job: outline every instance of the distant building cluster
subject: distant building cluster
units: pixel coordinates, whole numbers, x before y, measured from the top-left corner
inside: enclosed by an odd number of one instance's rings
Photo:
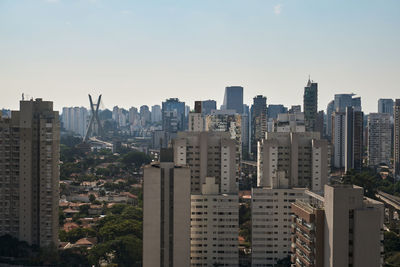
[[[177,98],[169,98],[159,105],[125,108],[102,109],[96,113],[100,103],[92,106],[90,111],[83,107],[64,107],[60,119],[51,102],[41,100],[21,101],[19,111],[2,110],[0,116],[0,234],[10,234],[30,244],[42,246],[58,242],[59,172],[60,132],[88,138],[83,146],[90,142],[116,151],[129,141],[132,148],[157,156],[151,164],[143,167],[143,266],[240,266],[269,267],[287,258],[293,266],[382,266],[382,233],[384,226],[385,207],[381,202],[364,197],[364,188],[340,183],[340,178],[347,172],[360,172],[366,168],[386,168],[396,180],[400,178],[400,99],[378,99],[378,112],[364,114],[360,98],[351,93],[335,94],[325,110],[318,110],[318,83],[309,79],[304,88],[303,105],[268,104],[266,96],[260,94],[253,97],[251,106],[244,103],[244,88],[240,86],[226,86],[222,105],[218,109],[216,100],[195,101],[193,109]],[[247,249],[239,240],[240,209],[243,205],[249,207],[251,215],[249,227],[251,234]],[[125,195],[112,195],[127,204],[137,200]],[[102,211],[95,205],[90,205],[90,212],[94,214]],[[72,214],[77,211],[69,203],[64,210]],[[86,239],[79,242],[85,244],[92,240]],[[98,199],[108,200],[109,195]]]

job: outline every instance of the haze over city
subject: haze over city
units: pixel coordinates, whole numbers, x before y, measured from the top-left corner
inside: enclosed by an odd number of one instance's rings
[[[362,104],[364,112],[377,112],[377,98],[395,98],[400,82],[400,55],[399,50],[400,2],[395,0],[387,1],[238,1],[234,0],[210,1],[154,1],[54,0],[22,1],[0,0],[0,83],[3,94],[0,100],[0,108],[17,109],[22,93],[34,97],[45,97],[54,101],[55,109],[60,110],[64,106],[88,106],[87,93],[102,94],[105,107],[111,108],[115,105],[126,108],[134,106],[159,104],[168,97],[176,97],[192,106],[195,100],[215,99],[221,105],[225,86],[239,85],[244,87],[244,102],[249,104],[256,94],[266,95],[269,104],[302,104],[303,89],[309,76],[319,84],[318,110],[324,109],[335,93],[355,93],[362,98]]]

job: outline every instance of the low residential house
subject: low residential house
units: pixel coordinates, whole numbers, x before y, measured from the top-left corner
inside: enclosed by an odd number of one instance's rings
[[[83,247],[89,249],[95,245],[97,244],[97,239],[96,237],[90,238],[91,237],[86,237],[78,240],[73,246],[74,247]]]
[[[88,214],[91,215],[101,215],[103,212],[103,206],[101,205],[90,205],[90,207],[88,211]]]
[[[74,217],[72,216],[76,214],[79,213],[79,211],[71,208],[68,208],[64,210],[64,215],[65,213],[66,217]]]
[[[79,228],[79,225],[73,222],[68,222],[64,224],[63,227],[64,231],[67,232],[68,232],[74,229]]]

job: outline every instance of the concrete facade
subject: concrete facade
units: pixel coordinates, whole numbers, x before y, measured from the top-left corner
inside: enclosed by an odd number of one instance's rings
[[[10,119],[4,119],[0,117],[1,135],[0,153],[2,158],[1,162],[0,181],[3,185],[0,196],[0,235],[9,234],[31,245],[47,246],[51,244],[58,245],[58,212],[59,184],[60,124],[58,112],[53,111],[53,103],[38,98],[34,101],[20,101],[20,111],[13,111]]]
[[[392,134],[390,118],[390,114],[386,113],[370,113],[368,117],[368,166],[376,166],[381,163],[384,163],[390,166]]]
[[[161,154],[161,162],[152,164],[144,167],[144,189],[143,194],[144,198],[143,215],[143,267],[176,266],[190,266],[190,169],[186,166],[178,166],[174,165],[172,155],[165,162]]]
[[[206,177],[206,182],[202,187],[202,194],[191,194],[191,266],[205,266],[212,267],[217,265],[220,266],[238,266],[239,260],[238,240],[239,230],[239,199],[237,194],[219,194],[219,187],[214,177]]]
[[[216,181],[219,185],[220,189],[220,193],[226,193],[237,192],[238,171],[237,167],[236,142],[230,138],[230,134],[226,132],[179,132],[177,137],[174,141],[173,145],[174,151],[174,160],[177,165],[189,165],[191,170],[191,193],[201,193],[201,187],[206,181],[205,177],[215,177]]]
[[[316,132],[304,132],[300,133],[290,132],[272,132],[266,134],[266,139],[259,141],[259,147],[257,167],[257,186],[262,187],[284,188],[295,187],[308,187],[315,191],[322,191],[324,185],[327,181],[329,173],[328,158],[328,145],[326,140],[320,139],[320,134]]]
[[[291,204],[297,200],[304,198],[304,193],[305,189],[298,188],[288,189],[277,189],[268,187],[262,188],[252,188],[252,200],[251,204],[252,216],[252,267],[260,267],[275,266],[278,260],[282,259],[290,255],[291,251]]]

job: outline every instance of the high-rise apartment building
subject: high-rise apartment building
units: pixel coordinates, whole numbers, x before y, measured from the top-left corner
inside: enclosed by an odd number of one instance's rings
[[[305,120],[306,131],[315,131],[318,108],[318,84],[314,82],[312,82],[309,78],[307,85],[304,89],[303,104],[303,108],[304,112]]]
[[[143,127],[144,126],[151,122],[151,113],[149,107],[146,105],[142,105],[140,108],[141,123]]]
[[[251,219],[252,231],[252,267],[265,267],[276,266],[278,261],[285,258],[291,254],[291,203],[299,199],[304,198],[304,188],[286,188],[261,187],[257,188],[252,188],[252,197],[251,208],[252,214]]]
[[[128,119],[129,123],[133,126],[137,126],[141,124],[140,117],[140,116],[136,107],[131,107],[129,110],[128,115]]]
[[[228,110],[235,110],[236,113],[241,114],[243,113],[243,87],[239,86],[231,86],[225,88],[225,92],[223,104],[223,109]]]
[[[305,130],[304,113],[301,113],[297,112],[295,113],[286,113],[278,114],[278,116],[276,120],[275,120],[273,124],[272,131],[270,132],[305,132]]]
[[[225,110],[220,111],[213,111],[212,114],[207,116],[205,126],[206,131],[215,132],[228,132],[232,139],[236,141],[237,150],[237,158],[239,162],[242,157],[242,147],[246,144],[242,138],[242,128],[246,126],[242,124],[242,115],[237,114],[233,111]]]
[[[216,266],[213,264],[222,264],[226,266],[238,266],[238,255],[239,207],[237,190],[238,169],[236,153],[236,143],[227,132],[179,132],[173,144],[175,161],[176,165],[189,165],[191,173],[191,266]]]
[[[162,114],[160,105],[153,105],[151,108],[151,122],[154,123],[160,122],[162,119]]]
[[[368,166],[376,166],[382,163],[384,163],[390,166],[392,135],[390,117],[390,113],[370,113],[368,117],[368,145],[367,143],[368,151]]]
[[[393,116],[393,111],[394,103],[393,99],[379,99],[378,102],[378,113],[386,113],[391,115],[389,116]]]
[[[53,111],[53,103],[49,101],[43,101],[41,99],[26,101],[20,101],[20,111],[12,111],[11,118],[0,118],[0,186],[0,235],[9,234],[31,245],[45,246],[58,244],[58,227],[59,176],[60,130],[59,112]]]
[[[346,134],[345,130],[346,114],[345,112],[333,112],[332,117],[332,137],[331,135],[332,141],[331,141],[333,148],[333,166],[336,168],[344,168],[345,166],[345,140]]]
[[[284,188],[299,187],[307,187],[314,191],[322,191],[323,185],[327,183],[329,173],[328,158],[328,145],[326,140],[321,139],[319,133],[315,132],[271,132],[266,134],[266,139],[261,140],[258,147],[257,178],[257,186],[262,187]]]
[[[195,110],[189,113],[188,120],[188,131],[193,131],[197,132],[204,131],[205,129],[205,119],[202,112],[202,102],[200,101],[195,101]]]
[[[184,165],[175,165],[173,161],[173,153],[172,149],[161,149],[160,156],[160,161],[144,167],[143,206],[143,267],[166,266],[190,266],[190,168]]]
[[[81,136],[84,136],[87,127],[89,116],[87,109],[83,107],[64,107],[63,110],[61,117],[61,120],[63,127],[66,131],[70,131]]]
[[[396,177],[400,177],[400,99],[396,99],[395,102],[393,109],[394,119],[394,136],[393,140],[394,144],[393,143],[394,151],[394,176]]]
[[[217,266],[238,266],[239,260],[238,238],[239,232],[239,200],[237,191],[223,194],[219,193],[219,186],[214,177],[206,177],[205,182],[202,186],[201,193],[191,194],[191,201],[191,266],[206,266],[210,267]]]
[[[206,177],[215,177],[217,185],[219,185],[220,193],[228,193],[237,191],[238,170],[238,160],[236,152],[236,142],[230,138],[230,134],[226,132],[179,132],[173,143],[174,153],[174,162],[179,165],[189,165],[191,170],[191,190],[192,194],[197,193],[201,193],[201,187],[206,181]]]
[[[363,112],[359,111],[355,111],[353,107],[346,107],[345,132],[345,172],[353,169],[357,171],[361,171],[364,151],[363,142],[363,133],[364,135],[363,126]]]
[[[363,192],[363,188],[357,186],[339,184],[335,185],[325,185],[324,197],[307,192],[307,201],[298,201],[292,204],[292,210],[294,214],[292,228],[292,252],[291,261],[296,266],[382,266],[384,206],[383,203],[364,197]]]

